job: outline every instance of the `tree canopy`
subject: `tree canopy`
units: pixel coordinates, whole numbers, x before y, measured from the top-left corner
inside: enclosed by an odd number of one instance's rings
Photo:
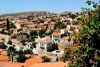
[[[99,46],[100,36],[100,5],[97,3],[93,2],[89,0],[86,2],[89,6],[90,5],[92,4],[94,8],[93,10],[88,9],[84,10],[87,11],[83,13],[83,17],[82,20],[83,22],[81,30],[79,34],[78,33],[76,37],[75,35],[75,41],[73,45],[72,44],[70,50],[67,50],[66,48],[65,52],[66,50],[65,54],[64,61],[70,61],[69,66],[70,67],[92,67],[92,66],[96,67],[100,67],[100,50]]]

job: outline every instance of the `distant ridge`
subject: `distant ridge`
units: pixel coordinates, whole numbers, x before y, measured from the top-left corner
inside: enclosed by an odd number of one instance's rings
[[[47,11],[30,11],[28,12],[22,12],[14,13],[2,14],[1,13],[0,18],[9,16],[14,17],[22,17],[35,16],[48,16],[53,15],[58,13],[54,13]],[[65,11],[57,14],[60,15],[68,15],[69,13],[72,14],[72,12],[70,11]]]
[[[4,14],[0,15],[0,17],[12,16],[13,17],[22,17],[35,16],[43,16],[48,15],[49,16],[53,14],[55,14],[47,11],[28,11],[30,12],[25,12],[13,13]]]
[[[61,15],[68,15],[70,12],[70,14],[73,13],[69,11],[65,11],[61,13],[58,14]]]

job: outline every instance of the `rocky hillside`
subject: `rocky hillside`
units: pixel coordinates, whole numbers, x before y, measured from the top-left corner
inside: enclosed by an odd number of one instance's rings
[[[73,13],[69,11],[65,11],[61,13],[58,14],[61,15],[68,15],[70,13],[71,14]]]
[[[55,13],[51,13],[46,11],[29,11],[31,12],[26,12],[14,13],[4,14],[0,15],[0,17],[12,16],[15,17],[22,17],[35,16],[43,16],[47,15],[48,16],[53,14]]]

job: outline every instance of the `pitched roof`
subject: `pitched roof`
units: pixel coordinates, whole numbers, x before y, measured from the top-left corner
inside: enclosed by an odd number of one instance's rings
[[[62,62],[49,62],[47,63],[39,63],[31,65],[30,67],[64,67],[66,65],[67,67],[67,64]]]
[[[0,55],[7,55],[7,51],[3,49],[0,49]]]
[[[0,25],[4,24],[4,22],[0,22]]]
[[[32,23],[34,22],[28,22],[25,24],[30,25],[34,24]]]
[[[35,30],[33,31],[41,30],[41,28],[30,28],[30,30]]]
[[[33,25],[27,25],[28,27],[32,28],[36,27]]]
[[[49,24],[46,20],[44,23],[45,24]]]
[[[70,38],[68,37],[63,37],[62,40],[68,40]]]
[[[5,42],[2,40],[0,40],[0,43]]]
[[[51,25],[51,24],[48,26],[53,27],[56,25]]]
[[[9,61],[9,57],[5,55],[0,55],[0,61]]]
[[[0,66],[11,67],[22,67],[23,65],[23,63],[11,62],[1,62],[0,60]]]
[[[51,25],[55,25],[55,22],[50,22]]]
[[[45,43],[49,43],[53,41],[49,39],[40,39],[39,42]]]
[[[44,25],[44,23],[40,23],[40,25]]]
[[[6,28],[0,28],[0,31],[4,30]]]
[[[57,33],[55,32],[51,35],[56,36],[61,36],[61,33]]]
[[[79,26],[75,25],[70,26],[77,29],[79,28]]]
[[[8,58],[7,53],[4,49],[0,49],[0,61],[8,61],[9,60],[9,56]]]
[[[29,67],[33,64],[38,63],[42,63],[43,60],[42,60],[40,56],[33,56],[33,57],[25,61],[25,67]]]

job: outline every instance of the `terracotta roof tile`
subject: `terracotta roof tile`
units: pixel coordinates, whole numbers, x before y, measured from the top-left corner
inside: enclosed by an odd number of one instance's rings
[[[49,43],[53,41],[49,39],[42,39],[40,40],[38,41],[40,42],[45,43]]]
[[[34,24],[32,23],[34,22],[28,22],[25,24],[30,25]]]
[[[1,31],[6,28],[0,28],[0,32]]]
[[[31,65],[30,67],[64,67],[66,65],[67,67],[67,64],[62,62],[50,62],[48,63],[39,63]]]
[[[23,63],[11,62],[1,62],[0,60],[0,66],[11,67],[22,67],[23,65]]]
[[[70,38],[68,37],[63,37],[62,40],[68,40]]]
[[[48,22],[44,22],[44,24],[50,24]]]
[[[0,61],[9,61],[9,57],[5,55],[0,55]]]
[[[37,63],[42,63],[43,60],[42,60],[40,56],[33,56],[33,57],[25,61],[25,67],[29,67],[34,64]]]
[[[5,42],[2,40],[0,40],[0,43]]]
[[[55,25],[55,22],[50,22],[50,24]]]
[[[7,53],[4,49],[0,49],[0,54],[3,55],[7,55]]]
[[[55,33],[55,32],[51,35],[56,36],[61,36],[61,33]]]
[[[56,25],[51,25],[51,24],[48,26],[54,27]]]

